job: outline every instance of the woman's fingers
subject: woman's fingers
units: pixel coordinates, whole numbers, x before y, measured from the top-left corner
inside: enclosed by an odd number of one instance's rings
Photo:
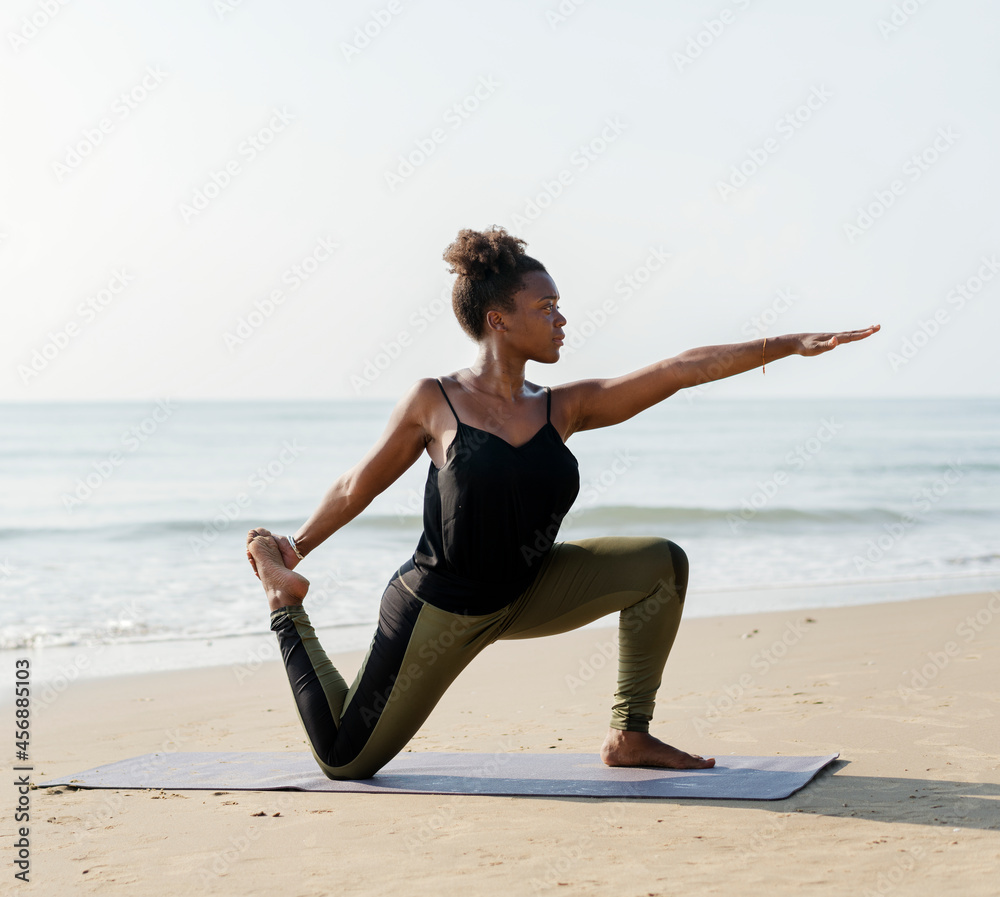
[[[873,324],[862,330],[848,331],[837,335],[838,339],[842,341],[852,341],[865,338],[880,330],[880,325]]]
[[[841,344],[866,338],[879,330],[881,325],[872,325],[862,330],[855,330],[836,333],[813,333],[800,335],[802,350],[799,354],[810,355],[820,354],[832,350]]]
[[[881,325],[872,325],[865,329],[848,331],[837,333],[812,334],[817,352],[824,352],[832,349],[843,343],[851,342],[866,338],[879,330]]]
[[[249,550],[249,545],[255,536],[268,532],[260,528],[255,528],[248,531],[246,543],[247,545],[247,557],[255,575],[259,579],[259,574],[256,565],[255,560]]]

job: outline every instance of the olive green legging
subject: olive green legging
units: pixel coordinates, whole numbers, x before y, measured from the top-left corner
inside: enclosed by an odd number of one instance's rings
[[[554,543],[531,586],[506,607],[482,616],[450,613],[425,602],[400,581],[397,570],[382,597],[377,631],[353,684],[349,687],[323,651],[303,607],[285,607],[271,613],[271,628],[275,630],[300,718],[315,757],[324,773],[332,779],[370,778],[408,743],[451,683],[482,649],[497,640],[542,637],[574,629],[619,610],[619,676],[610,726],[623,730],[647,732],[663,670],[679,624],[687,583],[687,558],[676,544],[660,537],[606,537]]]

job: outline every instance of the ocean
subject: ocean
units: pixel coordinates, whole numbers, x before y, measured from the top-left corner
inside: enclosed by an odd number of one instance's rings
[[[77,678],[229,663],[252,667],[277,656],[262,590],[245,559],[245,532],[258,524],[280,533],[296,530],[337,477],[360,459],[381,433],[393,403],[388,400],[213,402],[163,400],[132,403],[2,404],[0,432],[0,658],[31,657],[35,679],[56,688]],[[580,461],[582,491],[560,530],[559,540],[618,534],[656,534],[672,539],[686,550],[691,564],[688,617],[843,605],[1000,589],[1000,399],[723,399],[696,393],[678,395],[616,427],[577,433],[566,443]],[[422,490],[429,463],[426,456],[298,568],[313,581],[307,606],[330,652],[365,648],[370,640],[384,583],[413,552],[420,534]]]

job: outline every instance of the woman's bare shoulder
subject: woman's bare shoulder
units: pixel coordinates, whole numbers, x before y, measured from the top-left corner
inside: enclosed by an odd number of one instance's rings
[[[422,412],[418,415],[423,417],[422,413],[433,407],[441,398],[441,390],[438,378],[430,377],[424,377],[416,380],[405,394],[398,401],[397,408],[406,410],[410,412]]]

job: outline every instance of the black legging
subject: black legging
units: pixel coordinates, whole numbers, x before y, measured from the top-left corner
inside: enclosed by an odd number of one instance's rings
[[[300,718],[318,764],[330,779],[369,778],[405,746],[455,678],[482,649],[496,640],[540,637],[572,630],[620,610],[618,683],[610,726],[623,730],[647,732],[662,672],[680,621],[688,577],[687,557],[676,544],[660,537],[604,537],[555,543],[532,585],[509,605],[493,613],[481,616],[453,614],[425,602],[400,581],[398,572],[391,578],[381,600],[378,626],[364,662],[350,688],[323,651],[303,607],[285,607],[271,613],[271,627],[276,633]]]

